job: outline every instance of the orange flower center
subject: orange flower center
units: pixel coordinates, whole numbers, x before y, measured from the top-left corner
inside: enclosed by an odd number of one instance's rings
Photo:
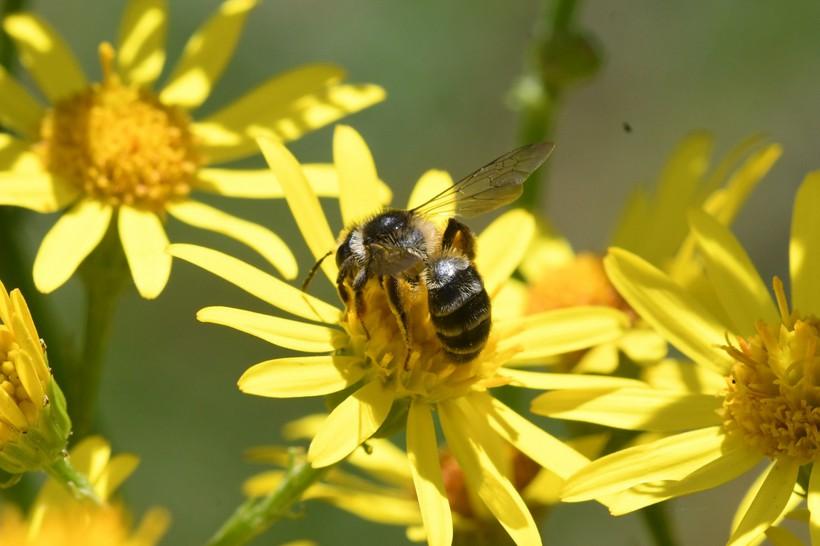
[[[58,177],[74,185],[87,195],[114,205],[127,204],[160,211],[168,200],[184,196],[190,192],[193,179],[201,161],[197,151],[187,115],[178,108],[163,105],[150,90],[123,85],[111,68],[114,52],[109,44],[101,44],[100,53],[104,76],[103,82],[90,85],[87,89],[56,103],[45,115],[40,126],[40,142],[37,149],[45,168]]]

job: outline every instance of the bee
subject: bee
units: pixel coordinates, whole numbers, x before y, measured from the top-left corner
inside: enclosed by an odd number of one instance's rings
[[[377,279],[386,296],[408,349],[413,343],[400,288],[402,282],[414,289],[421,285],[425,287],[430,319],[445,354],[455,363],[466,363],[478,356],[488,340],[492,322],[490,300],[475,264],[475,238],[470,228],[452,216],[441,233],[432,219],[438,214],[446,213],[454,208],[456,217],[470,217],[492,211],[515,200],[521,195],[524,181],[548,158],[554,146],[550,143],[537,143],[519,148],[505,154],[460,180],[413,209],[387,209],[360,223],[347,227],[342,233],[335,257],[339,271],[336,283],[338,292],[348,311],[353,306],[368,338],[369,334],[361,319],[366,311],[363,290],[368,280]],[[303,285],[305,289],[321,263],[332,251],[316,262]]]

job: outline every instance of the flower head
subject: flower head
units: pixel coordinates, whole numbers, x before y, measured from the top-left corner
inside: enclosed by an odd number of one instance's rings
[[[39,337],[26,303],[20,291],[16,289],[9,294],[0,282],[0,469],[13,474],[21,474],[27,471],[45,468],[62,456],[71,427],[65,406],[65,400],[48,367],[43,343]]]
[[[252,366],[240,379],[239,386],[245,393],[282,398],[336,394],[339,401],[313,438],[307,456],[312,465],[322,468],[342,460],[371,438],[406,426],[408,459],[429,544],[449,544],[452,538],[452,517],[442,475],[433,416],[437,412],[448,446],[464,472],[467,487],[520,545],[541,543],[532,515],[506,475],[499,447],[509,444],[563,478],[585,464],[586,458],[523,418],[491,395],[491,388],[504,385],[538,388],[568,379],[564,376],[511,369],[515,364],[539,361],[560,353],[579,349],[620,335],[627,318],[617,310],[589,307],[535,314],[525,318],[506,313],[503,286],[520,261],[534,232],[534,220],[525,212],[516,209],[499,217],[477,237],[475,266],[493,303],[493,323],[486,346],[475,359],[459,363],[448,357],[433,332],[423,287],[401,286],[400,293],[411,341],[407,344],[383,289],[372,279],[364,289],[364,308],[343,310],[278,281],[256,269],[214,251],[186,245],[174,245],[171,253],[217,274],[287,312],[300,316],[298,321],[227,308],[207,308],[200,311],[199,320],[227,325],[293,350],[316,355],[275,359]],[[389,193],[378,177],[369,150],[360,135],[348,127],[338,127],[334,137],[334,163],[339,175],[341,215],[348,227],[383,210]],[[338,246],[324,213],[298,162],[281,143],[260,139],[264,155],[280,183],[307,244],[317,259]],[[409,209],[453,184],[448,175],[439,171],[430,171],[420,179],[410,198]],[[338,266],[327,259],[320,267],[335,287]],[[597,378],[622,385],[628,380]]]
[[[72,449],[70,456],[75,467],[89,477],[99,498],[107,503],[100,505],[76,500],[61,484],[51,479],[45,482],[27,516],[23,516],[15,508],[5,507],[0,513],[0,533],[3,537],[3,543],[9,546],[75,546],[80,543],[86,546],[156,546],[168,526],[168,516],[163,509],[150,509],[138,525],[134,528],[130,515],[123,505],[116,502],[108,503],[116,490],[134,470],[139,462],[133,455],[123,454],[112,457],[110,445],[100,437],[91,437],[83,440]]]
[[[607,271],[616,287],[643,318],[701,368],[701,377],[724,376],[722,383],[710,379],[697,389],[625,389],[604,393],[588,393],[572,402],[551,392],[533,403],[535,412],[609,424],[628,429],[679,432],[657,441],[620,451],[593,462],[568,482],[564,492],[565,501],[605,497],[615,513],[623,513],[666,499],[722,485],[751,469],[764,459],[772,460],[739,508],[728,544],[752,544],[807,495],[813,530],[818,527],[815,500],[820,494],[819,437],[820,411],[816,385],[820,367],[817,351],[820,296],[816,281],[820,272],[817,214],[820,204],[820,173],[808,174],[795,199],[790,249],[791,306],[781,281],[775,277],[773,299],[739,242],[717,219],[701,211],[691,212],[690,221],[693,239],[720,314],[711,313],[700,294],[688,291],[641,258],[619,249],[612,249],[606,260]],[[804,464],[810,471],[809,483],[798,484],[798,472]]]
[[[156,298],[166,285],[172,267],[164,225],[167,215],[194,226],[222,233],[256,249],[288,279],[297,276],[297,263],[284,242],[270,230],[240,219],[193,199],[192,191],[199,190],[227,196],[253,198],[282,197],[281,187],[268,171],[213,168],[217,164],[243,158],[256,153],[254,137],[263,134],[287,141],[381,100],[385,94],[378,86],[342,84],[343,70],[329,64],[308,65],[274,77],[236,101],[202,120],[193,121],[192,114],[207,98],[231,56],[247,16],[258,3],[254,0],[226,0],[215,15],[192,37],[164,87],[152,89],[164,66],[167,8],[165,0],[129,0],[124,13],[118,47],[103,42],[99,48],[103,79],[89,84],[73,55],[49,25],[31,13],[9,15],[2,24],[21,52],[21,60],[51,104],[44,107],[4,70],[0,69],[0,121],[14,132],[0,137],[0,203],[47,213],[69,208],[44,238],[34,262],[34,282],[45,293],[60,287],[95,248],[115,222],[135,285],[143,297]],[[311,169],[311,179],[319,193],[336,193],[332,170],[318,166]]]

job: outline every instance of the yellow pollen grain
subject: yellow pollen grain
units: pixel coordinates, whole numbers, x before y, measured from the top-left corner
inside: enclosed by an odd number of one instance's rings
[[[820,354],[816,351],[820,334],[820,320],[813,316],[797,316],[789,310],[782,287],[776,280],[774,284],[783,322],[779,324],[757,323],[755,335],[739,339],[736,346],[727,346],[726,351],[736,360],[727,379],[727,388],[723,406],[724,427],[728,433],[740,435],[747,444],[772,458],[787,457],[802,463],[813,462],[820,454]]]
[[[150,90],[122,84],[112,67],[114,52],[110,44],[103,43],[99,50],[104,79],[101,83],[92,84],[84,90],[55,104],[42,119],[40,127],[40,141],[36,148],[44,167],[58,177],[76,186],[87,195],[115,206],[123,204],[160,211],[168,200],[185,196],[190,192],[193,179],[201,162],[190,127],[190,120],[182,110],[164,105]]]

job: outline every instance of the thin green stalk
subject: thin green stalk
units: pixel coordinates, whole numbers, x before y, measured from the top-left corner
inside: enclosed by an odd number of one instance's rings
[[[321,478],[329,467],[318,469],[313,468],[306,462],[300,462],[291,467],[277,489],[264,497],[256,499],[250,499],[243,503],[208,542],[206,546],[239,546],[244,545],[263,532],[278,520],[288,515],[292,505],[300,499],[307,488]]]
[[[47,473],[53,478],[62,484],[79,500],[89,500],[96,504],[101,504],[100,500],[97,496],[91,484],[86,476],[79,472],[71,465],[67,457],[59,457],[51,466],[46,469]]]
[[[679,542],[674,531],[665,503],[661,503],[646,507],[640,511],[646,526],[651,535],[656,546],[678,546]]]
[[[115,313],[122,293],[130,279],[127,263],[117,233],[116,227],[113,222],[98,248],[85,260],[79,271],[84,285],[87,298],[85,327],[81,357],[72,362],[72,368],[64,386],[73,426],[74,438],[81,439],[93,430],[97,398],[102,376],[102,371]]]

